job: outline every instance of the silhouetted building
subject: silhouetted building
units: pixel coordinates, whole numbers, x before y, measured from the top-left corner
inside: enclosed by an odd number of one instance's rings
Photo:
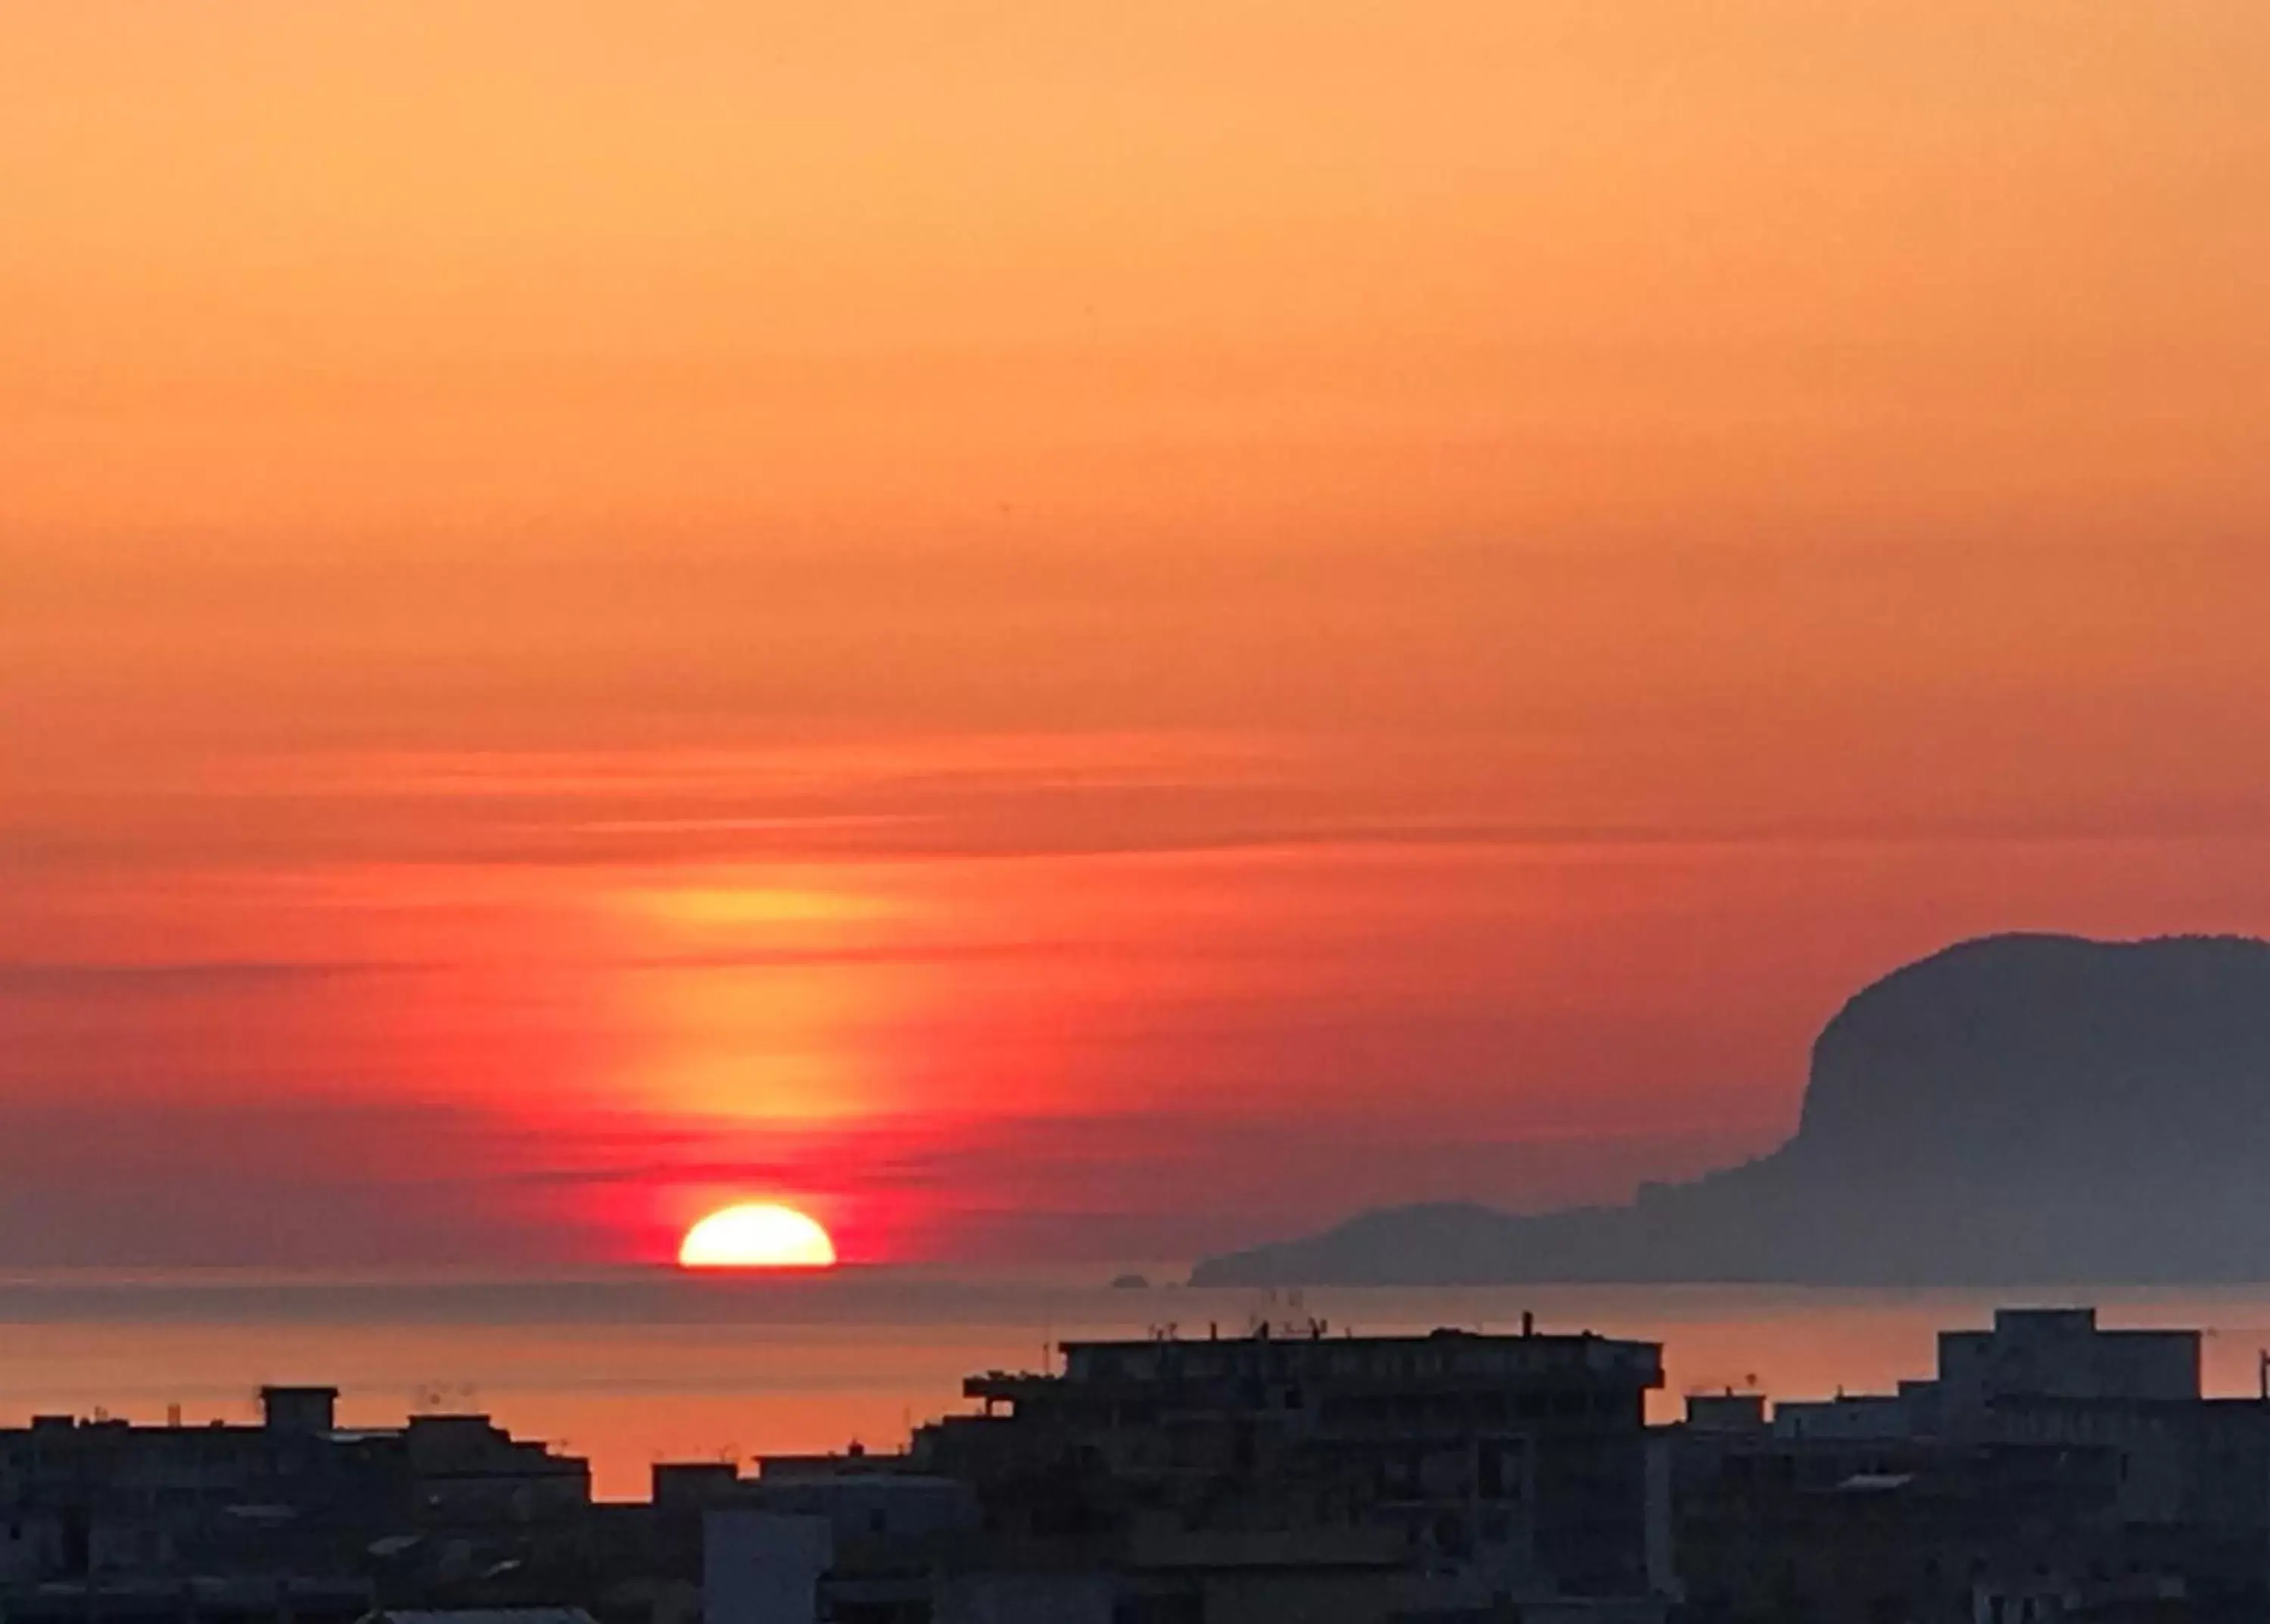
[[[557,1454],[541,1442],[516,1440],[483,1414],[427,1414],[411,1417],[399,1435],[421,1517],[427,1521],[524,1523],[576,1510],[590,1502],[590,1465],[580,1457]]]
[[[336,1413],[338,1389],[331,1386],[297,1386],[267,1385],[260,1392],[264,1429],[276,1434],[315,1435],[332,1432],[337,1427]]]
[[[1725,1392],[1688,1394],[1685,1402],[1685,1419],[1688,1427],[1698,1432],[1722,1433],[1757,1433],[1768,1430],[1767,1396],[1757,1392],[1735,1392],[1730,1390]]]
[[[667,1515],[699,1511],[730,1500],[743,1481],[734,1463],[733,1462],[657,1463],[650,1472],[650,1502],[657,1513]]]
[[[1660,1346],[1585,1334],[1493,1336],[1448,1329],[1417,1337],[1332,1337],[1319,1324],[1305,1335],[1066,1343],[1060,1374],[986,1374],[964,1383],[987,1413],[945,1420],[918,1434],[915,1453],[925,1466],[975,1483],[995,1529],[1037,1536],[1116,1536],[1156,1563],[1172,1550],[1289,1548],[1315,1531],[1335,1531],[1317,1557],[1470,1575],[1493,1594],[1641,1596],[1668,1583],[1667,1481],[1651,1485],[1643,1398],[1661,1383]]]
[[[2196,1330],[2102,1330],[2093,1308],[1999,1309],[1991,1331],[1947,1331],[1939,1334],[1938,1426],[1952,1435],[1979,1427],[1996,1402],[2013,1397],[2092,1400],[2197,1401],[2201,1396],[2201,1334]]]
[[[2104,1566],[2100,1579],[2132,1576],[2125,1568],[2142,1554],[2124,1546],[2117,1509],[2120,1463],[2108,1451],[1952,1447],[1929,1441],[1795,1440],[1763,1433],[1682,1439],[1677,1473],[1678,1568],[1685,1599],[1682,1617],[1701,1624],[1967,1624],[1980,1583],[1993,1576],[2087,1576],[2092,1561]]]
[[[704,1519],[702,1598],[704,1624],[815,1624],[822,1618],[820,1584],[836,1561],[827,1519],[780,1514],[748,1508],[709,1509]]]
[[[41,1415],[23,1428],[0,1429],[0,1581],[16,1584],[93,1583],[106,1598],[145,1582],[174,1587],[241,1575],[351,1576],[371,1570],[374,1548],[427,1555],[444,1539],[460,1548],[589,1511],[590,1493],[588,1463],[510,1436],[484,1416],[418,1416],[398,1427],[342,1428],[336,1425],[336,1389],[276,1386],[263,1390],[259,1425],[143,1426],[114,1418]],[[345,1592],[326,1605],[359,1613]]]
[[[2270,1587],[2270,1400],[2208,1400],[2200,1397],[2200,1332],[2189,1330],[2103,1330],[2091,1309],[2001,1309],[1990,1329],[1943,1331],[1933,1378],[1900,1383],[1896,1392],[1776,1405],[1769,1432],[1693,1424],[1677,1429],[1674,1454],[1680,1573],[1695,1620],[1943,1620],[2260,1617]]]
[[[596,1624],[590,1614],[578,1606],[530,1606],[490,1608],[430,1610],[392,1608],[371,1612],[360,1624]]]
[[[1830,1399],[1782,1401],[1774,1405],[1770,1428],[1779,1436],[1788,1439],[1861,1441],[1932,1437],[1939,1432],[1938,1383],[1932,1380],[1902,1381],[1891,1394],[1839,1394]]]
[[[1784,1401],[1774,1405],[1773,1428],[1784,1437],[1851,1440],[1912,1437],[1987,1438],[1996,1434],[1995,1412],[2010,1401],[2052,1399],[2115,1403],[2196,1403],[2201,1398],[2200,1332],[2192,1330],[2103,1330],[2093,1308],[1999,1309],[1990,1330],[1952,1330],[1938,1335],[1938,1372],[1933,1379],[1902,1381],[1894,1394],[1840,1394],[1829,1400]]]

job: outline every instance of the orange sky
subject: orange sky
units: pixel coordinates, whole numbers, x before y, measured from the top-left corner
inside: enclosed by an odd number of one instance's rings
[[[0,5],[0,1232],[29,1260],[656,1257],[694,1207],[739,1193],[812,1202],[860,1256],[1176,1257],[1401,1198],[1595,1198],[1769,1145],[1791,1122],[1810,1033],[1861,980],[1955,937],[1999,928],[2270,931],[2270,13],[2252,0],[1948,0],[1092,4],[166,4]]]

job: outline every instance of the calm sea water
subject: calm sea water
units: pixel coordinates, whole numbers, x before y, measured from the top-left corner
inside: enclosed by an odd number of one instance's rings
[[[0,1422],[16,1424],[37,1411],[95,1411],[158,1422],[176,1405],[184,1421],[250,1418],[256,1388],[267,1381],[338,1383],[345,1422],[380,1425],[419,1409],[486,1409],[518,1434],[553,1440],[592,1458],[602,1495],[641,1496],[651,1462],[899,1443],[920,1420],[961,1409],[960,1379],[973,1370],[1044,1368],[1050,1343],[1072,1337],[1244,1331],[1258,1316],[1373,1332],[1425,1331],[1443,1324],[1510,1331],[1532,1310],[1542,1329],[1651,1338],[1665,1343],[1668,1384],[1657,1410],[1669,1417],[1684,1390],[1755,1384],[1782,1398],[1881,1387],[1930,1369],[1939,1328],[1984,1324],[1997,1303],[2097,1303],[2108,1325],[2176,1324],[2206,1328],[2208,1383],[2214,1391],[2252,1391],[2259,1350],[2270,1345],[2270,1288],[1881,1292],[1730,1287],[1253,1290],[1110,1289],[1092,1278],[861,1269],[814,1277],[723,1279],[657,1271],[546,1279],[323,1279],[228,1274],[17,1276],[0,1282]]]

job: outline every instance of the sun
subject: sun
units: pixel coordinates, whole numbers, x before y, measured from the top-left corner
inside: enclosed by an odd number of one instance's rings
[[[680,1266],[691,1269],[812,1269],[832,1267],[837,1260],[835,1246],[826,1229],[808,1215],[785,1205],[770,1203],[744,1203],[723,1208],[700,1220],[686,1233],[678,1255]]]

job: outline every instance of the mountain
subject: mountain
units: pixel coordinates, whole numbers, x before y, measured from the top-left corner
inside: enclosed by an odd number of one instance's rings
[[[1465,1204],[1411,1206],[1365,1212],[1322,1235],[1205,1260],[1192,1273],[1193,1285],[1743,1280],[1868,1285],[2270,1280],[2270,944],[2232,937],[2107,943],[2060,936],[2011,935],[1964,943],[1895,972],[1853,997],[1817,1038],[1797,1132],[1771,1154],[1685,1183],[1646,1187],[1634,1204],[1519,1217]]]

